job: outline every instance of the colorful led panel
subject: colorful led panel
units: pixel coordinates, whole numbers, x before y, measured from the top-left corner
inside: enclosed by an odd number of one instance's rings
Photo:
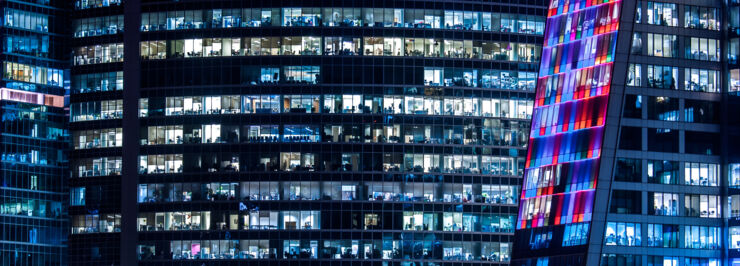
[[[549,7],[546,30],[535,100],[518,221],[517,230],[568,224],[567,230],[560,230],[555,232],[583,230],[592,219],[593,204],[603,137],[616,42],[619,23],[620,0],[552,0]],[[585,239],[563,239],[569,246],[586,244]]]

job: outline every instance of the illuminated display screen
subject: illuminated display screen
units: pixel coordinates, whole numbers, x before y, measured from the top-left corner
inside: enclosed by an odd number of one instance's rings
[[[620,1],[604,1],[552,0],[549,7],[547,23],[532,121],[521,202],[517,224],[517,230],[560,225],[568,225],[562,232],[573,232],[562,238],[562,246],[586,245],[585,236],[574,232],[588,232],[588,224],[591,220],[607,107],[619,21]]]

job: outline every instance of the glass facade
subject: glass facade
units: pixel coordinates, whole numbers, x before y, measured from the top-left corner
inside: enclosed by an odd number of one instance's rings
[[[3,17],[2,28],[2,49],[0,53],[3,76],[0,82],[0,112],[2,119],[0,123],[0,174],[2,181],[0,194],[0,265],[67,265],[68,194],[67,185],[68,161],[67,156],[69,137],[67,129],[67,117],[65,109],[65,91],[68,87],[66,29],[62,23],[66,17],[66,4],[59,1],[0,1]]]
[[[555,250],[573,253],[567,260],[582,261],[586,258],[578,253],[587,242],[594,204],[594,198],[599,168],[605,121],[619,24],[620,1],[578,1],[573,3],[552,1],[548,11],[548,24],[539,75],[524,177],[520,209],[516,227],[517,232],[515,256],[525,257]],[[609,228],[617,228],[622,237],[639,234],[640,224],[614,224]],[[554,265],[570,263],[545,257],[524,263],[541,263],[543,259]],[[631,241],[619,241],[612,239],[610,245],[639,245],[639,239]],[[535,235],[548,235],[534,242]]]
[[[70,265],[146,265],[235,264],[258,260],[273,264],[360,263],[398,263],[405,261],[420,264],[467,263],[477,265],[507,263],[510,259],[535,90],[541,56],[545,17],[544,3],[537,1],[525,4],[392,1],[384,4],[370,1],[294,2],[290,5],[244,1],[76,1],[72,26],[70,120],[72,142],[70,202]],[[575,237],[569,243],[578,244],[586,239]],[[589,227],[573,226],[573,233]]]
[[[740,224],[737,218],[740,214],[740,170],[740,156],[735,152],[739,144],[737,140],[740,136],[737,132],[740,121],[732,112],[722,112],[727,113],[721,120],[727,131],[727,141],[721,144],[728,146],[730,151],[722,153],[728,159],[722,162],[727,164],[721,166],[719,183],[727,185],[727,194],[725,206],[723,216],[729,218],[726,224],[729,228],[722,228],[721,233],[728,238],[725,240],[720,237],[720,242],[728,252],[728,261],[732,264],[740,263],[740,232],[738,228]],[[728,7],[724,10],[727,18],[722,25],[726,25],[727,31],[722,53],[726,68],[722,73],[723,84],[727,87],[726,91],[728,98],[724,107],[728,110],[737,110],[740,106],[740,64],[738,60],[740,56],[740,0],[731,0],[726,2]]]
[[[498,2],[466,1],[295,1],[272,3],[254,1],[88,0],[72,1],[61,9],[46,10],[49,0],[3,2],[3,68],[2,109],[5,120],[3,164],[17,170],[5,171],[1,215],[32,224],[13,222],[3,249],[2,264],[24,265],[65,263],[59,252],[69,237],[70,265],[227,265],[254,262],[280,264],[358,263],[403,265],[430,264],[511,264],[519,266],[596,265],[740,265],[740,141],[740,118],[731,111],[740,109],[739,1],[553,0]],[[68,116],[63,118],[59,97],[69,90]],[[72,11],[70,24],[58,19],[63,8]],[[32,196],[43,184],[54,184],[44,196]],[[70,180],[47,183],[66,173],[71,173]]]
[[[732,8],[738,5],[737,1],[713,1],[689,4],[678,1],[554,1],[550,3],[537,87],[511,264],[520,266],[573,265],[734,265],[740,262],[736,241],[740,231],[733,227],[740,208],[736,189],[737,135],[738,120],[732,113],[738,106],[732,78],[738,51],[731,46],[739,33],[732,26],[737,17]],[[727,25],[731,32],[721,31]]]

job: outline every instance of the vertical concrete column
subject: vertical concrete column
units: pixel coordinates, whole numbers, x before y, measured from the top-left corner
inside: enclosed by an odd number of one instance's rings
[[[138,239],[137,228],[137,215],[138,211],[137,200],[139,141],[139,124],[138,113],[141,81],[139,47],[140,38],[141,0],[127,0],[124,4],[124,28],[128,30],[124,31],[124,62],[123,66],[124,78],[123,103],[123,119],[122,123],[123,131],[122,174],[120,187],[121,199],[120,265],[137,265],[137,252],[136,248]]]

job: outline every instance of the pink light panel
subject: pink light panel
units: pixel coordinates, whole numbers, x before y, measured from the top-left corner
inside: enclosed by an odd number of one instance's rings
[[[64,107],[64,97],[57,95],[51,95],[40,93],[4,88],[0,88],[0,100],[4,100],[27,103],[41,105],[45,105],[53,107]]]

